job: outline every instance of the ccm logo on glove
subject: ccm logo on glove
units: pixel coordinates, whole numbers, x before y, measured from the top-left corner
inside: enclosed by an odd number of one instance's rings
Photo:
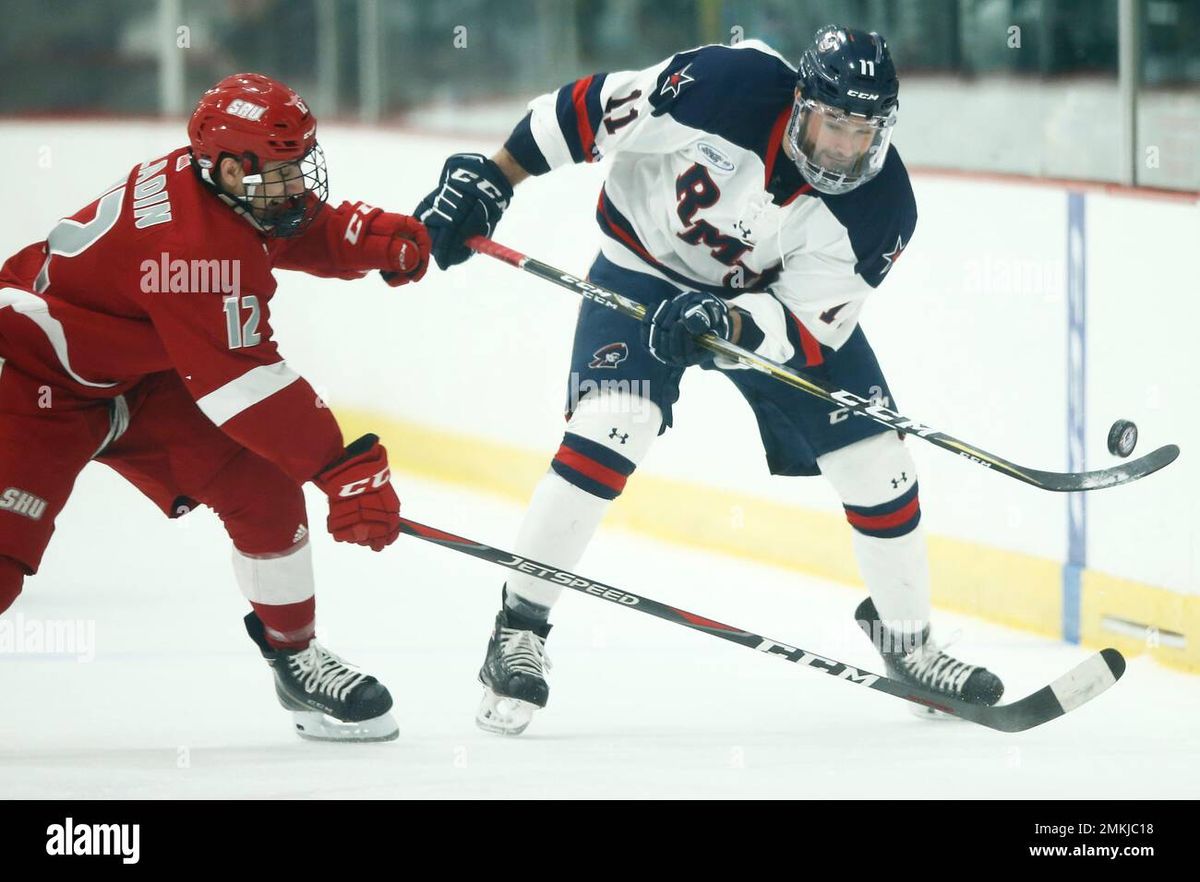
[[[415,214],[426,226],[430,235],[432,256],[441,269],[445,270],[468,259],[473,253],[465,243],[472,235],[491,236],[513,196],[512,187],[501,168],[493,161],[480,154],[455,154],[448,158],[443,167],[439,186],[427,195],[416,208]]]
[[[359,495],[367,491],[369,483],[370,489],[379,489],[390,481],[390,468],[386,467],[369,478],[364,478],[344,485],[338,494],[339,497],[350,497]]]
[[[365,203],[360,202],[347,225],[344,237],[346,241],[352,245],[357,245],[359,241],[359,237],[365,226],[365,216],[375,211],[375,208]]]
[[[348,445],[342,457],[318,474],[313,481],[329,498],[328,529],[336,541],[356,543],[380,551],[399,537],[401,520],[399,499],[391,483],[386,451],[375,434],[367,434]]]
[[[431,246],[428,232],[423,224],[415,218],[405,215],[389,213],[365,203],[357,203],[348,219],[342,238],[342,250],[346,252],[346,264],[355,269],[378,269],[386,282],[393,287],[419,281],[427,270]]]

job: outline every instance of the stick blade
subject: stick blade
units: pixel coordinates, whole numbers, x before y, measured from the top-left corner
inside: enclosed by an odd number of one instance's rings
[[[1054,693],[1064,713],[1071,711],[1092,699],[1116,683],[1125,670],[1125,660],[1117,650],[1109,648],[1095,654],[1048,686]]]
[[[984,709],[972,715],[975,721],[994,729],[1007,732],[1018,732],[1033,728],[1078,708],[1113,686],[1126,670],[1125,658],[1115,649],[1107,648],[1090,657],[1045,687],[1014,703]]]
[[[1178,458],[1181,449],[1176,445],[1170,444],[1159,448],[1135,460],[1105,469],[1075,473],[1061,473],[1026,470],[1034,484],[1048,490],[1060,492],[1084,491],[1116,486],[1138,480],[1168,466]]]

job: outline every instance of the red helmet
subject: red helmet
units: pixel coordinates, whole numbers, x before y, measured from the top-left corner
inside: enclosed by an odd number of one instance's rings
[[[301,97],[289,87],[262,74],[242,73],[225,78],[203,94],[189,122],[188,131],[193,157],[202,178],[223,196],[241,205],[263,230],[275,236],[292,236],[304,231],[329,195],[324,157],[316,140],[317,121]],[[241,161],[246,195],[236,195],[224,191],[212,171],[226,154]],[[286,163],[265,172],[264,166],[270,163]]]

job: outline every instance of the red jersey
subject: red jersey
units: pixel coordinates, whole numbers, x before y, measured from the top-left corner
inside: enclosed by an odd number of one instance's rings
[[[201,182],[191,167],[189,147],[136,166],[126,178],[53,229],[46,240],[23,248],[0,268],[0,362],[7,359],[35,377],[84,397],[107,398],[124,393],[150,373],[175,370],[203,413],[236,441],[273,462],[298,481],[307,481],[343,453],[339,426],[309,384],[285,363],[271,335],[269,302],[276,289],[273,268],[301,270],[320,276],[355,279],[366,271],[349,269],[367,205],[343,203],[337,210],[326,206],[301,237],[273,240]]]

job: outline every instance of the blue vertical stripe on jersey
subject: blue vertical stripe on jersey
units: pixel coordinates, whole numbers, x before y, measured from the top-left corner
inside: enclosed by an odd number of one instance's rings
[[[556,104],[556,115],[560,130],[574,163],[580,163],[584,161],[583,145],[580,139],[573,97],[574,82],[558,89]]]
[[[558,90],[556,101],[556,114],[560,131],[566,143],[573,161],[577,163],[594,161],[596,157],[594,150],[594,137],[603,117],[599,99],[606,74],[596,74],[567,84]]]

